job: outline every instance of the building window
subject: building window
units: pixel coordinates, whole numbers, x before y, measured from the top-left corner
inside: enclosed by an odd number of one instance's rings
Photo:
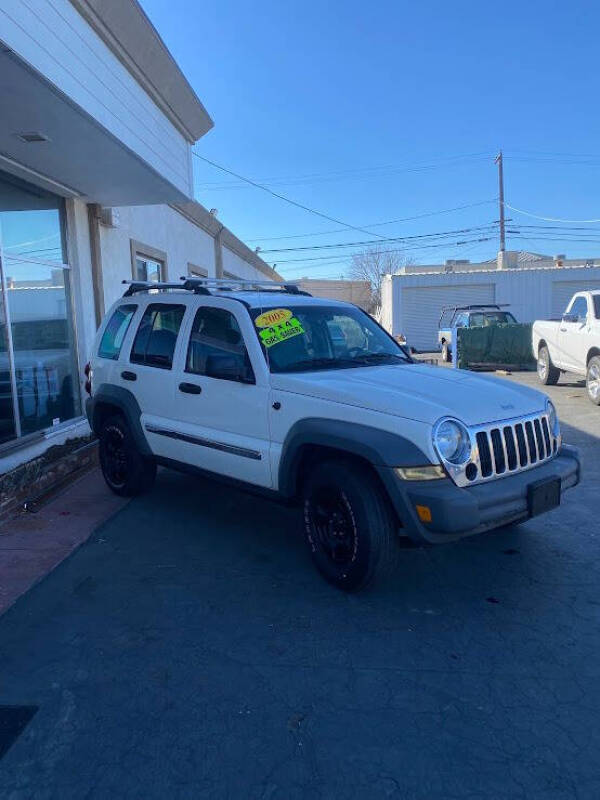
[[[61,199],[7,175],[0,174],[0,444],[46,429],[80,415],[81,411],[75,337],[71,302],[69,266],[64,258],[63,204]]]
[[[166,253],[157,249],[134,240],[130,240],[132,267],[132,276],[134,280],[141,281],[159,282],[168,280],[167,265],[167,257]]]

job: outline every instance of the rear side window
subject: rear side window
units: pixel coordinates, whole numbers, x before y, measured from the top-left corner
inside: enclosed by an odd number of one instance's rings
[[[171,369],[179,330],[185,311],[185,305],[163,304],[150,304],[144,313],[134,341],[130,358],[131,362],[166,369]]]
[[[98,356],[102,358],[117,360],[119,356],[122,344],[134,314],[137,309],[137,305],[133,304],[119,306],[115,311],[109,321],[103,333],[98,352]]]

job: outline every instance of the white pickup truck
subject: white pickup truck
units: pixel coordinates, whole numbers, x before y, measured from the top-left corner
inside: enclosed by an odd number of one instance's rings
[[[566,371],[585,376],[588,395],[593,404],[600,405],[600,290],[579,292],[574,295],[560,321],[536,321],[533,326],[532,339],[534,355],[537,359],[537,370],[540,381],[546,385],[553,385],[557,383],[561,373]]]

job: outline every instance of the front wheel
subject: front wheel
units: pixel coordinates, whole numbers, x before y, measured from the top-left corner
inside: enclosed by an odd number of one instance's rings
[[[350,462],[334,460],[317,464],[305,484],[303,494],[304,531],[314,564],[325,579],[335,586],[346,591],[357,591],[370,585],[375,577],[391,570],[395,562],[398,548],[396,521],[388,499],[378,481],[368,468]]]
[[[591,402],[597,405],[600,405],[600,356],[595,356],[590,359],[587,369],[586,380],[586,386]]]
[[[537,364],[537,369],[538,377],[542,384],[547,385],[555,385],[558,381],[560,376],[560,372],[552,363],[549,351],[547,347],[544,345],[539,348]]]
[[[135,496],[151,488],[156,475],[156,463],[143,457],[138,450],[125,419],[118,414],[107,419],[102,425],[99,435],[99,456],[100,464],[105,481],[111,490],[116,494],[122,496]]]

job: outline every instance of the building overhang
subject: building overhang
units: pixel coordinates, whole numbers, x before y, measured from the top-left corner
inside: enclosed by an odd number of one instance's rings
[[[189,196],[110,132],[12,51],[0,44],[0,169],[66,197],[79,196],[88,201],[110,206],[185,202]],[[45,140],[26,142],[21,136],[40,133]]]

